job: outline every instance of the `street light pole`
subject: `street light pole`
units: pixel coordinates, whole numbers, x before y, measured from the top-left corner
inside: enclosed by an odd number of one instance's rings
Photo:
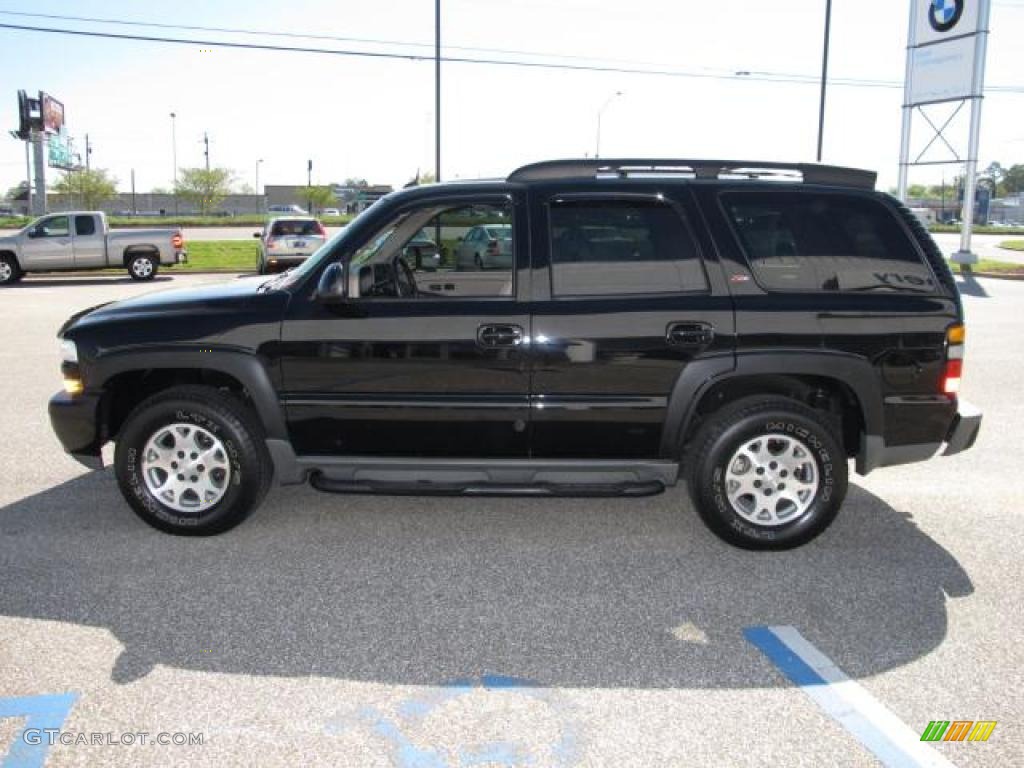
[[[441,0],[435,0],[435,182],[441,182]]]
[[[832,0],[826,0],[826,6],[821,81],[819,111],[819,118],[817,148],[817,162],[822,162],[826,90],[829,52],[830,27]]]
[[[260,158],[256,161],[255,172],[255,191],[258,198],[258,206],[261,213],[263,208],[262,199],[260,196],[259,175],[260,166],[264,159]]]
[[[178,216],[178,191],[177,187],[178,181],[176,150],[176,113],[171,111],[170,115],[172,128],[172,151],[173,173],[173,192],[175,215]]]
[[[599,110],[597,116],[597,124],[595,148],[595,159],[600,157],[601,128],[602,116],[604,112],[614,99],[622,95],[622,91],[616,91],[610,95]]]

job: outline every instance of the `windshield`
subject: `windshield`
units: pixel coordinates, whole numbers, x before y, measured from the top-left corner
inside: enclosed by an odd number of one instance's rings
[[[321,234],[318,223],[311,220],[280,220],[273,223],[271,231],[271,236],[316,236]]]

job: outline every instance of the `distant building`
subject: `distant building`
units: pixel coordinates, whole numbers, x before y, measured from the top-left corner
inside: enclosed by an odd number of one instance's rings
[[[384,185],[346,186],[337,184],[331,184],[337,203],[337,207],[345,213],[358,214],[382,197],[394,191],[392,186]],[[305,185],[265,185],[264,190],[267,205],[298,205],[305,208],[306,204],[303,194],[305,189]]]

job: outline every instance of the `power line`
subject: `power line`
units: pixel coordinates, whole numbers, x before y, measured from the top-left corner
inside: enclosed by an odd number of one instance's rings
[[[278,52],[319,54],[408,61],[434,61],[433,56],[423,54],[275,45],[270,44],[117,33],[24,25],[0,24],[0,29],[134,41],[207,46]],[[809,76],[764,74],[744,71],[731,74],[719,74],[667,69],[541,62],[537,61],[449,56],[442,56],[441,61],[445,62],[541,69],[624,74],[637,74],[719,80],[740,80],[798,84],[817,84],[817,79]],[[901,88],[899,83],[884,81],[860,81],[835,77],[830,83],[838,86]],[[990,86],[986,91],[1024,93],[1024,87],[1008,86]]]
[[[420,48],[431,50],[435,47],[433,43],[376,38],[371,38],[329,35],[318,33],[292,32],[213,26],[191,25],[70,15],[64,15],[0,10],[1,15],[108,24],[124,26],[218,32],[233,34],[315,40],[325,40]],[[491,53],[534,56],[545,58],[590,61],[601,61],[621,63],[652,65],[652,62],[640,62],[623,59],[552,53],[526,50],[452,45],[444,45],[444,49]]]

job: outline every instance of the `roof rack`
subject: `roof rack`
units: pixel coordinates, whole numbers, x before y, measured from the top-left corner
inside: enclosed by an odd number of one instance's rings
[[[604,177],[633,178],[670,176],[700,179],[746,179],[799,182],[803,183],[874,189],[877,175],[874,171],[816,164],[760,161],[670,159],[573,159],[546,161],[522,166],[508,176],[508,182],[541,181],[598,178]]]

